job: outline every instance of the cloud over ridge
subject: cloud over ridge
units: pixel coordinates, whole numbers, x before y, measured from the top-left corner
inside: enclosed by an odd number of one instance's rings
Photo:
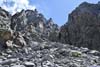
[[[21,11],[23,9],[30,9],[34,10],[36,8],[35,5],[31,5],[29,4],[29,0],[0,0],[0,6],[4,9],[8,11],[12,14],[16,14],[14,13]]]

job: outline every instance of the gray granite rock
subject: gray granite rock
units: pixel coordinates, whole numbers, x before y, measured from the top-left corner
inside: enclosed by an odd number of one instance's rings
[[[35,64],[31,62],[24,62],[24,65],[27,67],[35,67]]]
[[[23,65],[13,65],[15,66],[10,66],[13,67],[26,67]]]
[[[0,62],[1,65],[9,65],[16,62],[18,60],[15,58],[11,59],[7,59],[3,61]]]

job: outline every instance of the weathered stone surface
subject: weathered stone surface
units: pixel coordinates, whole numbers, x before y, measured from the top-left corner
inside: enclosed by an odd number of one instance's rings
[[[23,48],[19,48],[15,49],[16,48],[10,49],[8,49],[0,55],[0,63],[1,67],[18,67],[16,66],[23,67],[72,67],[70,66],[79,67],[83,67],[94,66],[98,66],[100,62],[100,58],[99,55],[93,55],[97,52],[98,52],[100,51],[89,50],[89,52],[84,53],[84,51],[88,50],[84,48],[80,48],[72,46],[67,44],[63,44],[55,42],[40,42],[42,43],[37,42],[33,42],[34,45],[28,46]],[[38,47],[37,46],[41,48],[36,49],[34,49]],[[82,49],[84,50],[81,50]],[[28,52],[25,52],[26,51]]]
[[[9,12],[6,11],[0,7],[0,30],[6,30],[10,29],[11,18],[11,14],[10,16]]]
[[[12,36],[10,27],[11,21],[11,14],[10,16],[9,12],[6,11],[0,7],[0,49],[5,48],[6,48],[6,46],[5,41],[11,39]]]
[[[82,53],[80,51],[76,51],[74,50],[70,52],[70,55],[76,57],[81,57]]]
[[[83,2],[83,3],[78,6],[80,7],[78,7],[70,14],[69,15],[68,23],[67,23],[63,26],[61,28],[61,42],[68,43],[72,45],[78,46],[81,47],[81,46],[91,48],[89,49],[94,49],[99,50],[100,48],[99,49],[100,45],[100,21],[99,23],[100,19],[100,15],[99,17],[100,13],[100,9],[99,11],[100,7],[100,4],[93,4],[85,2]]]
[[[13,48],[13,41],[8,40],[7,42],[6,40],[6,43],[7,47],[12,48]]]
[[[6,40],[10,40],[12,37],[11,31],[3,30],[1,31],[0,32],[0,36],[1,38],[0,39]]]
[[[25,66],[28,67],[35,67],[35,64],[31,62],[24,62]]]
[[[13,65],[15,66],[10,66],[13,67],[26,67],[23,65]]]
[[[18,60],[15,58],[13,59],[8,59],[4,61],[1,61],[0,64],[3,65],[11,65],[9,64],[14,63]]]
[[[19,46],[25,46],[26,44],[26,42],[23,36],[20,32],[15,32],[15,34],[13,38],[14,45],[15,44]]]
[[[32,11],[34,10],[22,10],[21,12],[17,13],[16,14],[12,16],[11,23],[11,29],[16,30],[14,31],[19,31],[25,34],[25,37],[30,36],[31,39],[38,41],[49,40],[47,39],[54,41],[56,41],[57,37],[57,34],[59,30],[59,28],[57,24],[53,24],[55,23],[53,21],[51,17],[48,21],[40,12],[39,14],[37,10]]]

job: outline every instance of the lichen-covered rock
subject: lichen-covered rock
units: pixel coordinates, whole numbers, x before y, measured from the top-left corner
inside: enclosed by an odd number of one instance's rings
[[[73,50],[70,52],[70,56],[77,57],[81,57],[82,53],[78,51]]]

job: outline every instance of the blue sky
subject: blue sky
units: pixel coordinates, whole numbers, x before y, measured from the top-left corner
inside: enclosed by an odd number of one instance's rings
[[[40,12],[42,12],[43,13],[45,17],[49,18],[52,17],[55,23],[56,23],[60,26],[67,22],[68,16],[68,14],[72,12],[72,10],[73,10],[81,3],[85,1],[92,3],[98,3],[99,0],[30,0],[30,4],[34,4],[37,8],[39,11]]]
[[[53,18],[54,22],[60,26],[66,23],[68,18],[68,14],[72,12],[77,6],[78,8],[78,5],[85,1],[92,3],[98,3],[99,0],[0,0],[0,6],[11,13],[14,14],[17,12],[19,12],[23,9],[30,9],[34,10],[35,8],[47,18],[47,19],[52,18]]]

